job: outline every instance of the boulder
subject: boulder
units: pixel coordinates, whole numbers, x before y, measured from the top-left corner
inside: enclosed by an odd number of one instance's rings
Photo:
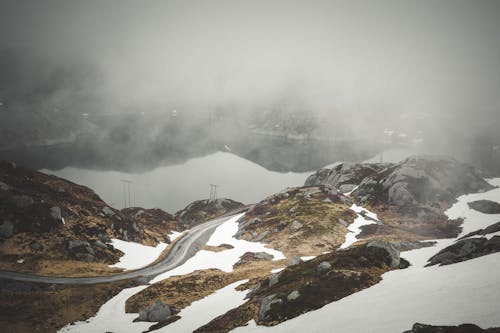
[[[140,309],[139,314],[138,321],[154,322],[158,322],[163,321],[167,319],[172,315],[172,311],[169,305],[165,304],[158,299],[154,304],[148,307]]]
[[[473,209],[482,213],[489,214],[500,214],[500,203],[488,200],[477,200],[479,201],[475,201],[468,203],[468,206]]]
[[[269,287],[271,287],[279,282],[279,279],[281,275],[281,270],[280,272],[274,273],[269,276],[269,284],[268,282]]]
[[[43,249],[43,245],[36,241],[32,241],[29,246],[30,246],[30,249],[34,251],[41,251]]]
[[[469,238],[463,239],[445,248],[430,258],[427,266],[435,265],[437,264],[444,265],[451,264],[471,259],[500,251],[500,236],[495,236],[490,239],[484,238]]]
[[[292,291],[290,294],[287,295],[287,301],[293,301],[299,298],[300,296],[300,292],[297,290]]]
[[[302,228],[303,226],[303,225],[300,221],[296,220],[294,220],[290,226],[290,232],[296,232]]]
[[[399,267],[400,261],[400,254],[399,252],[393,244],[387,242],[376,240],[375,241],[368,242],[367,247],[374,247],[383,249],[387,252],[389,256],[391,261],[390,266],[391,268],[395,268]]]
[[[62,221],[62,213],[60,207],[55,206],[50,208],[50,217],[55,220],[60,221]]]
[[[301,258],[302,257],[296,256],[294,256],[289,260],[288,265],[289,266],[294,266],[299,264],[303,262]]]
[[[318,270],[321,272],[327,271],[331,269],[331,264],[328,262],[325,261],[321,262],[318,266]]]
[[[5,238],[9,238],[13,235],[14,231],[14,227],[13,223],[7,220],[4,220],[0,227],[0,237]]]
[[[102,212],[104,215],[109,217],[114,215],[115,213],[110,207],[106,206],[102,209]]]
[[[344,184],[339,186],[339,191],[343,193],[348,193],[352,191],[356,188],[357,185],[355,184]]]
[[[272,306],[276,304],[281,304],[284,302],[279,298],[278,298],[276,294],[272,294],[262,298],[259,305],[259,311],[258,313],[259,321],[264,321],[268,319],[269,318],[268,314],[271,309]]]

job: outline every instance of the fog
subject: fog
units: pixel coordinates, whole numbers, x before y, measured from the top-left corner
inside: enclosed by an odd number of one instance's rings
[[[156,114],[140,132],[147,136],[136,149],[167,135],[157,121],[184,114],[190,120],[182,123],[206,123],[217,112],[224,115],[217,119],[218,125],[226,120],[223,143],[240,132],[232,124],[237,123],[265,129],[272,123],[284,124],[287,117],[294,115],[296,124],[311,120],[317,137],[381,140],[385,128],[424,141],[425,149],[453,154],[466,159],[479,143],[487,146],[487,156],[500,144],[497,130],[500,119],[500,1],[233,1],[33,1],[0,1],[0,92],[3,147],[12,146],[59,139],[103,123],[99,120],[88,123],[80,115],[125,114],[145,112]],[[69,119],[56,125],[62,113]],[[191,145],[200,145],[204,140],[192,140]],[[109,134],[116,125],[105,126]],[[50,122],[43,117],[50,112]]]

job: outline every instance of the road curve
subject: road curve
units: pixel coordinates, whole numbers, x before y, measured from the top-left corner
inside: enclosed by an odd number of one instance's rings
[[[11,279],[21,281],[55,284],[79,284],[84,285],[113,282],[134,278],[144,278],[148,281],[158,275],[179,266],[196,254],[199,250],[208,240],[217,227],[235,215],[221,217],[196,226],[189,230],[186,235],[176,242],[164,260],[161,261],[156,264],[134,271],[107,276],[89,277],[60,277],[39,275],[0,270],[0,278]]]

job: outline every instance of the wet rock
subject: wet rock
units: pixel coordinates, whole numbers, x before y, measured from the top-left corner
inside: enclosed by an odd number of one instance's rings
[[[328,262],[325,261],[321,262],[318,266],[318,270],[321,272],[327,271],[331,269],[331,264]]]
[[[172,311],[169,305],[165,304],[159,300],[152,305],[148,307],[140,309],[139,314],[138,321],[154,322],[158,322],[163,321],[167,319],[172,315]]]
[[[300,292],[297,290],[292,291],[290,294],[287,295],[287,301],[293,301],[299,298],[300,296]]]
[[[268,319],[269,318],[268,314],[270,311],[272,306],[276,304],[281,304],[284,302],[279,298],[278,298],[276,294],[272,294],[263,298],[260,302],[259,309],[258,318],[259,316],[259,321],[264,321]]]
[[[500,203],[488,200],[477,200],[479,201],[475,201],[468,203],[468,206],[473,209],[482,213],[489,214],[500,214]]]
[[[295,256],[291,257],[291,258],[288,263],[288,266],[294,266],[299,264],[303,262],[301,258],[298,256]]]
[[[43,248],[42,244],[40,244],[40,243],[36,241],[32,241],[29,246],[30,246],[30,249],[34,251],[41,251]]]
[[[302,228],[303,226],[303,225],[300,221],[296,220],[294,220],[290,226],[290,232],[296,232]]]
[[[5,222],[4,220],[0,227],[0,237],[5,238],[9,238],[13,235],[14,231],[14,227],[13,223],[7,220]]]
[[[384,249],[389,255],[391,262],[390,266],[391,268],[395,268],[399,267],[400,261],[400,254],[399,252],[393,244],[387,242],[376,240],[374,241],[368,242],[367,247],[374,247]]]

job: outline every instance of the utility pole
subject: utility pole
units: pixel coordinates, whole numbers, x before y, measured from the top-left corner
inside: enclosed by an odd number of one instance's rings
[[[132,181],[130,180],[120,179],[121,182],[123,182],[123,186],[124,204],[124,208],[131,207],[131,185]],[[127,203],[127,196],[128,198],[128,206]]]
[[[217,199],[217,189],[218,185],[214,184],[210,184],[210,194],[209,201],[213,201]]]

